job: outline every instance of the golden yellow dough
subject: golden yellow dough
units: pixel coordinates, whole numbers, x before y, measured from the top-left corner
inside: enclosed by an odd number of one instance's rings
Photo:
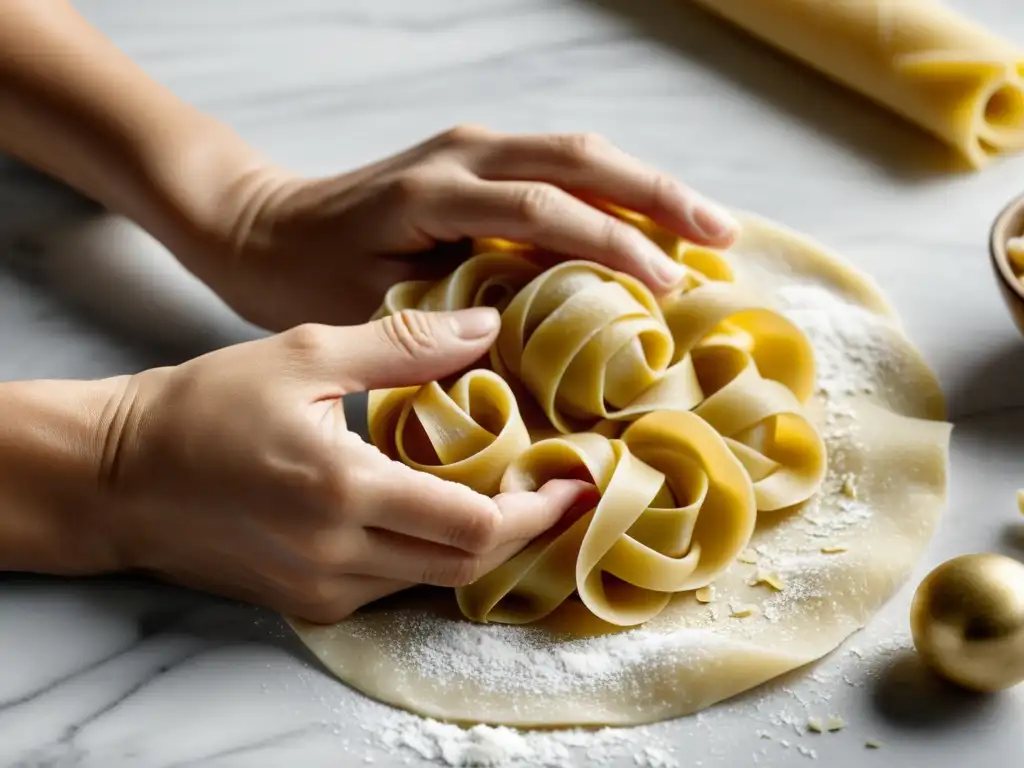
[[[958,150],[974,168],[980,168],[994,155],[1024,148],[1024,55],[1021,48],[974,23],[934,0],[696,0],[694,2],[913,122]]]
[[[487,492],[533,488],[553,477],[587,478],[601,491],[597,508],[542,537],[479,582],[462,590],[416,590],[370,606],[332,627],[291,622],[303,640],[333,674],[374,698],[438,719],[524,726],[639,724],[691,713],[821,657],[866,622],[906,579],[933,531],[946,497],[949,430],[938,384],[902,331],[898,318],[873,283],[820,246],[776,224],[744,214],[742,237],[727,254],[689,247],[644,221],[624,214],[691,270],[681,292],[657,303],[637,282],[592,264],[571,262],[543,272],[510,243],[482,242],[478,254],[443,282],[395,285],[379,314],[414,307],[441,309],[487,303],[503,309],[503,327],[488,366],[430,386],[371,393],[368,415],[373,442],[391,457]]]
[[[748,543],[758,511],[772,512],[807,500],[820,485],[826,466],[824,444],[803,410],[814,388],[814,353],[800,330],[737,283],[721,255],[688,245],[632,213],[613,211],[641,229],[690,270],[682,289],[659,302],[640,281],[595,263],[570,260],[542,271],[517,246],[481,242],[478,253],[437,284],[420,282],[395,285],[377,315],[404,309],[450,310],[488,303],[502,308],[502,328],[489,356],[492,370],[469,370],[446,391],[438,384],[370,393],[368,420],[372,442],[390,458],[486,493],[537,488],[550,479],[577,477],[592,481],[601,493],[600,504],[567,529],[550,532],[493,573],[458,592],[458,604],[469,619],[525,624],[546,617],[574,594],[601,620],[620,627],[645,623],[665,608],[673,594],[703,588],[724,571]],[[526,451],[531,432],[534,439],[554,434]]]

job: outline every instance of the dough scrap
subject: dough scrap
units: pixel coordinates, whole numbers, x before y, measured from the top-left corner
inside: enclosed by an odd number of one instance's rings
[[[902,331],[900,320],[873,282],[817,243],[778,225],[744,213],[742,238],[729,251],[708,260],[801,327],[813,343],[819,383],[802,410],[826,441],[828,472],[820,489],[806,502],[758,516],[747,548],[756,553],[757,566],[735,561],[714,581],[712,606],[680,593],[641,627],[624,629],[600,620],[578,600],[568,600],[546,617],[525,626],[467,622],[451,590],[416,589],[372,605],[334,626],[318,626],[291,619],[300,637],[329,670],[355,688],[378,700],[436,719],[526,727],[636,725],[693,713],[824,656],[865,623],[904,583],[929,540],[946,500],[950,428],[939,384]],[[749,584],[759,567],[777,574],[786,584],[781,593]],[[496,284],[508,297],[540,273],[525,271],[514,285]],[[743,619],[730,617],[730,606],[758,607]],[[849,476],[856,477],[856,500],[842,491]],[[412,291],[421,301],[431,286],[421,286]],[[568,440],[556,432],[541,439]],[[690,258],[705,258],[699,248]]]
[[[915,123],[959,151],[976,170],[996,155],[1024,149],[1024,51],[934,0],[695,0],[698,4],[775,47]]]

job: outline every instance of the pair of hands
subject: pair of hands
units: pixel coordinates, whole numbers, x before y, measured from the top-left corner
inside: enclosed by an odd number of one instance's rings
[[[570,481],[554,481],[535,493],[503,494],[493,499],[392,462],[347,428],[341,398],[348,393],[429,382],[464,369],[484,354],[498,333],[499,317],[491,308],[428,314],[408,312],[363,325],[392,283],[444,276],[455,264],[436,247],[475,237],[497,237],[532,243],[570,258],[587,258],[634,275],[660,294],[680,280],[682,270],[638,232],[591,204],[604,201],[640,212],[693,242],[725,248],[735,238],[736,224],[720,207],[594,136],[504,135],[477,128],[457,128],[375,164],[338,177],[306,181],[265,167],[227,185],[233,198],[221,202],[238,213],[203,234],[204,279],[243,317],[281,334],[217,351],[175,367],[148,371],[119,381],[105,417],[101,480],[109,501],[102,509],[121,567],[148,571],[174,582],[254,602],[315,622],[335,622],[366,603],[418,583],[446,586],[466,585],[510,557],[577,505],[593,504],[591,486]]]

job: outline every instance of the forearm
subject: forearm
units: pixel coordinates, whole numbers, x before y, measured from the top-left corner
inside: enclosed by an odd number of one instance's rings
[[[108,208],[132,218],[176,253],[192,270],[202,274],[204,266],[190,258],[212,234],[230,238],[231,232],[219,233],[222,222],[245,218],[238,209],[259,195],[247,186],[257,185],[267,163],[231,129],[190,106],[151,79],[63,0],[3,0],[0,4],[0,149],[79,190]]]
[[[117,570],[120,560],[111,531],[105,523],[105,491],[100,480],[110,423],[127,379],[117,378],[97,381],[39,381],[0,383],[0,571],[21,571],[58,574],[86,574]]]

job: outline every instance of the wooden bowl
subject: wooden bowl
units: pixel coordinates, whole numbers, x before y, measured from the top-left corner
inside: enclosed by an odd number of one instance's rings
[[[1024,335],[1024,284],[1014,273],[1007,256],[1007,242],[1012,238],[1024,235],[1024,195],[1011,202],[1002,210],[993,223],[990,239],[990,253],[997,283],[1004,301],[1019,331]]]

